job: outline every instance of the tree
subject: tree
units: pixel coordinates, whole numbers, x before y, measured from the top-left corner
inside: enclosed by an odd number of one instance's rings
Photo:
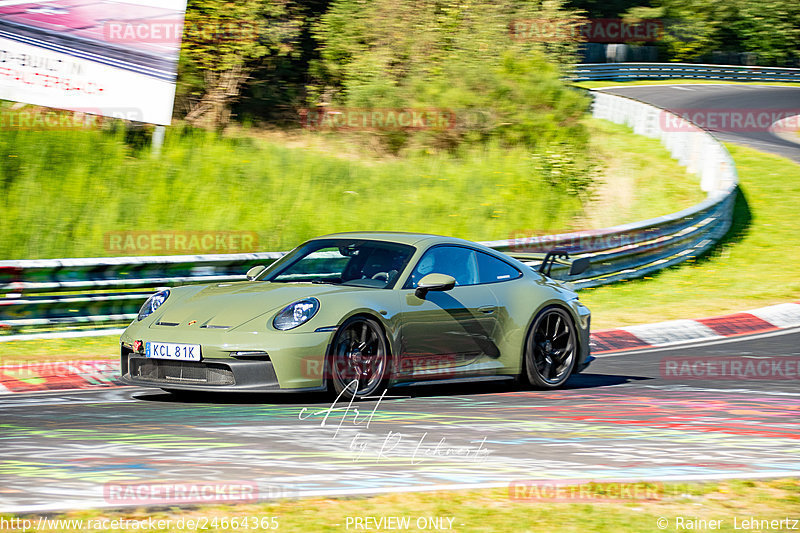
[[[652,0],[652,7],[638,7],[629,9],[626,18],[659,18],[665,21],[665,33],[662,44],[670,58],[676,60],[708,60],[714,51],[741,52],[753,52],[759,65],[797,65],[800,61],[800,4],[795,0],[763,0],[756,2],[749,0],[727,0],[723,3],[716,0]]]
[[[293,13],[287,0],[188,0],[182,51],[181,74],[189,78],[187,99],[189,110],[185,118],[192,125],[222,127],[229,121],[231,104],[237,97],[253,69],[293,52],[301,22]]]
[[[321,59],[311,70],[317,81],[308,88],[311,105],[343,105],[360,108],[433,107],[457,110],[456,126],[433,132],[433,144],[452,148],[465,141],[486,141],[490,139],[531,145],[546,143],[550,135],[558,136],[571,129],[575,143],[585,139],[577,120],[585,112],[586,99],[565,86],[561,78],[576,60],[577,38],[568,31],[583,22],[575,13],[564,9],[559,1],[503,0],[336,0],[315,28],[315,35],[320,44]],[[545,39],[535,32],[519,32],[514,28],[528,28],[537,24],[557,26],[564,30],[557,38]],[[398,134],[384,135],[393,144],[398,145]]]

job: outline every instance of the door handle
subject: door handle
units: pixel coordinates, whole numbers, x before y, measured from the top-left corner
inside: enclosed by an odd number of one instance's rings
[[[492,314],[496,310],[496,306],[492,305],[488,305],[480,307],[479,306],[479,311],[485,314]]]

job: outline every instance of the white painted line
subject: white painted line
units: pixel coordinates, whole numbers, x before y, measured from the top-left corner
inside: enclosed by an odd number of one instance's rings
[[[771,391],[747,389],[713,388],[703,387],[692,387],[684,385],[672,385],[668,386],[656,385],[642,385],[642,387],[657,390],[671,392],[681,392],[685,393],[698,392],[727,393],[737,393],[749,396],[755,394],[774,396],[786,396],[799,397],[800,393],[794,393],[775,391]]]
[[[658,88],[660,89],[672,87],[681,87],[690,86],[699,88],[712,87],[744,87],[756,89],[800,89],[800,84],[787,82],[785,85],[757,85],[742,81],[737,82],[723,83],[679,83],[671,84],[665,83],[659,84],[657,83],[645,85],[614,85],[610,87],[598,87],[588,90],[593,91],[609,91],[615,89],[626,89],[643,87]]]
[[[632,334],[643,341],[653,346],[664,346],[673,344],[701,339],[713,339],[722,337],[706,326],[693,320],[674,320],[653,324],[634,326],[630,326],[622,329]]]
[[[745,82],[735,82],[731,83],[707,83],[685,84],[661,84],[623,85],[589,89],[593,91],[600,91],[630,88],[672,88],[682,86],[705,87],[719,87],[717,86],[730,87],[765,88],[795,88],[800,89],[800,84],[792,83],[773,85],[762,85],[752,84]]]
[[[92,389],[69,389],[12,393],[0,395],[0,409],[40,405],[73,405],[77,403],[135,403],[142,401],[134,397],[121,397],[110,398],[110,394],[125,393],[127,389],[134,389],[138,387],[124,385],[112,387],[100,387]],[[71,400],[72,397],[83,395],[96,395],[101,392],[102,396],[95,399],[79,400]]]
[[[122,328],[110,329],[82,331],[55,332],[36,334],[25,334],[0,336],[0,343],[4,342],[49,339],[81,338],[88,337],[108,336],[113,335],[120,336],[124,331],[123,327]]]
[[[790,303],[785,303],[766,307],[748,312],[763,320],[781,328],[793,327],[800,326],[800,304]]]

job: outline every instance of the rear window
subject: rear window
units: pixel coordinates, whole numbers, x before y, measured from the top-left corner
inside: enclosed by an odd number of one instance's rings
[[[515,279],[521,276],[521,272],[514,267],[502,260],[483,252],[478,252],[478,267],[479,283],[493,283]]]

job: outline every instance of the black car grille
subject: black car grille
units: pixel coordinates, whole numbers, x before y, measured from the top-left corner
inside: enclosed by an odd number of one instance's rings
[[[223,365],[211,364],[200,362],[194,362],[133,358],[130,362],[130,374],[132,378],[158,383],[218,385],[231,385],[235,384],[233,372]]]

